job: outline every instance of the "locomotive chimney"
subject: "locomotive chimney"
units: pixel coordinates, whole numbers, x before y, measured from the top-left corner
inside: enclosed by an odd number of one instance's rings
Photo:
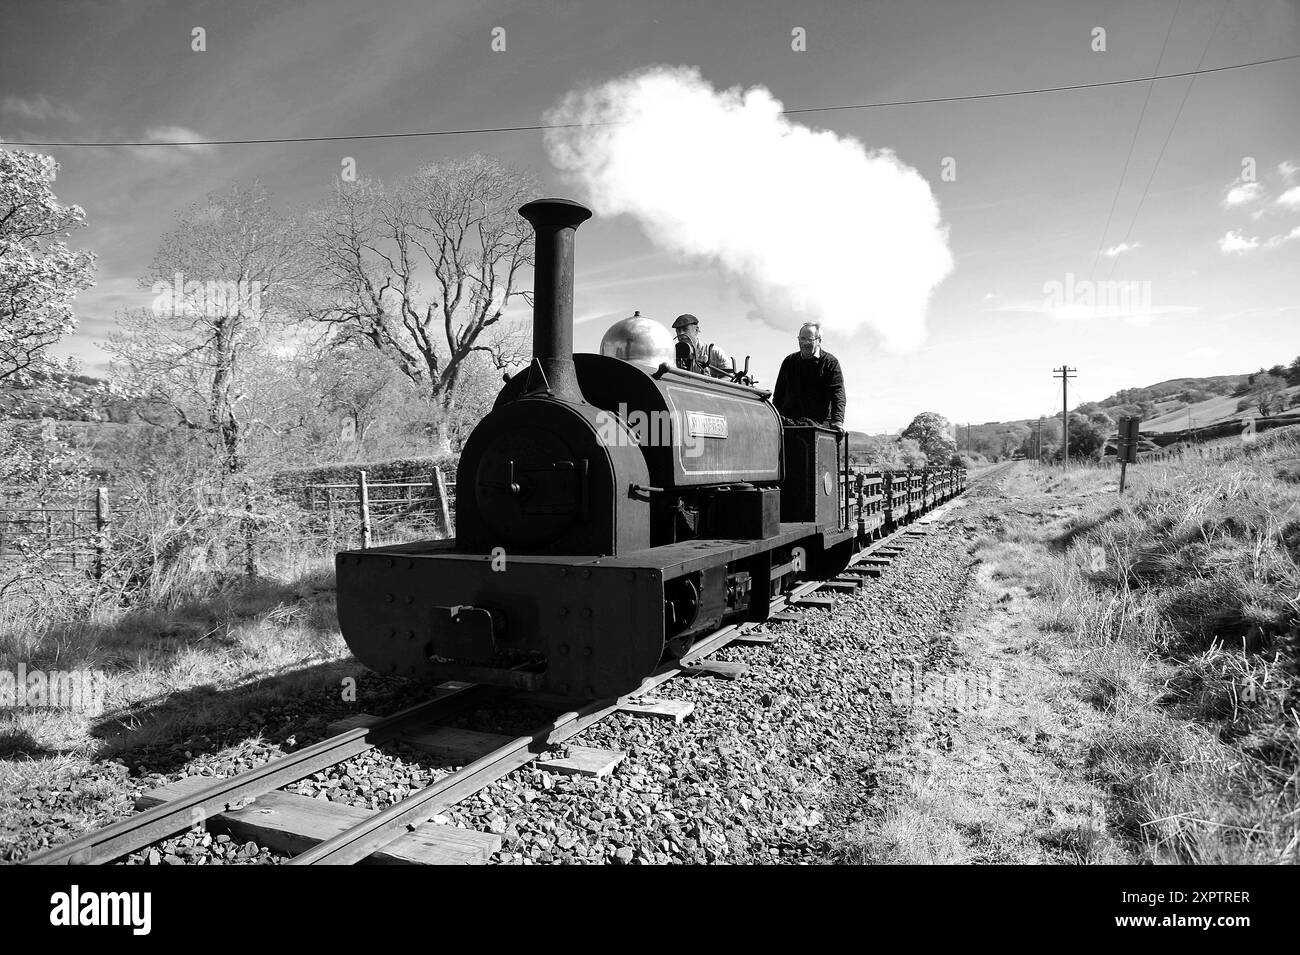
[[[518,212],[531,223],[535,231],[533,356],[545,375],[553,396],[578,403],[584,400],[577,381],[573,357],[573,289],[574,243],[576,228],[593,215],[591,210],[574,201],[562,199],[541,199],[526,203]]]

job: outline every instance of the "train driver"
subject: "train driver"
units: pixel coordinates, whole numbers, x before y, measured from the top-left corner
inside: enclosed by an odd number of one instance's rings
[[[843,433],[846,398],[843,375],[838,359],[821,348],[821,332],[819,323],[806,323],[800,328],[798,336],[799,351],[788,356],[783,360],[774,389],[774,405],[787,424],[813,424],[831,428]]]
[[[702,374],[708,374],[716,378],[731,378],[730,359],[722,349],[715,344],[701,345],[699,339],[699,323],[697,318],[690,314],[682,314],[674,321],[673,326],[677,339],[676,354],[676,367]]]

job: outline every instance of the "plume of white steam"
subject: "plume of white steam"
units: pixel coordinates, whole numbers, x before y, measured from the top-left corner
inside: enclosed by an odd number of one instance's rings
[[[635,217],[655,244],[674,253],[712,261],[738,282],[761,319],[783,328],[805,320],[822,321],[826,330],[849,335],[867,326],[892,348],[912,348],[924,339],[927,298],[953,267],[938,206],[925,179],[888,149],[869,150],[854,139],[802,126],[781,116],[782,105],[765,89],[715,91],[694,68],[655,67],[569,94],[545,117],[548,124],[600,124],[547,131],[547,144],[553,164],[576,177],[599,214],[627,213]]]

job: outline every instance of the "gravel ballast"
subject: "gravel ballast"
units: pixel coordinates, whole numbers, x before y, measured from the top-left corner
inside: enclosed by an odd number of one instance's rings
[[[955,713],[916,707],[905,689],[916,674],[945,668],[950,656],[950,633],[961,613],[973,566],[964,528],[949,517],[928,525],[929,535],[904,541],[905,551],[879,578],[868,578],[856,593],[836,596],[833,610],[803,609],[797,622],[764,625],[777,641],[769,645],[732,645],[711,658],[746,663],[750,670],[738,679],[679,676],[653,693],[656,697],[691,701],[695,711],[683,724],[619,712],[569,741],[576,745],[625,751],[628,757],[610,775],[599,779],[549,772],[544,762],[531,764],[438,816],[433,821],[500,834],[503,846],[491,861],[504,864],[812,863],[842,861],[843,833],[879,812],[877,773],[886,762],[896,772],[919,739],[941,747]],[[168,772],[147,772],[158,760],[131,754],[123,761],[101,763],[94,776],[114,776],[95,812],[98,826],[129,812],[129,795],[190,775],[227,776],[322,738],[327,719],[303,700],[245,718],[248,725],[170,746]],[[378,811],[453,771],[454,766],[406,749],[385,746],[287,787],[284,791]],[[286,859],[254,844],[199,829],[168,839],[121,861],[130,864],[277,864]],[[12,860],[86,829],[85,818],[45,818],[61,797],[56,785],[48,797],[29,800],[24,816],[37,828],[7,853]],[[456,723],[483,731],[513,733],[539,725],[537,707],[505,703],[463,713]],[[391,713],[397,705],[373,706],[373,699],[351,709]],[[409,703],[395,685],[384,703]],[[328,719],[341,715],[335,698]]]
[[[766,625],[779,640],[770,646],[730,646],[713,658],[748,663],[750,672],[736,681],[704,676],[674,679],[655,695],[694,702],[693,716],[682,724],[617,713],[573,740],[582,745],[627,751],[627,758],[611,776],[599,780],[559,775],[533,765],[460,804],[439,820],[503,834],[500,863],[810,863],[836,860],[839,832],[872,813],[875,769],[887,753],[894,762],[907,757],[895,751],[905,738],[915,740],[918,719],[941,740],[956,713],[919,712],[898,692],[915,673],[943,667],[948,651],[947,635],[960,611],[973,563],[959,535],[938,522],[929,536],[912,542],[880,579],[868,580],[857,593],[837,598],[833,611],[802,610],[800,622]]]

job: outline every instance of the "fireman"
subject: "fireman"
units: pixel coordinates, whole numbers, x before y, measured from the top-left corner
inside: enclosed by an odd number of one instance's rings
[[[701,345],[699,339],[699,320],[692,314],[682,314],[674,321],[673,326],[677,339],[676,354],[676,363],[679,368],[697,373],[710,375],[716,378],[730,378],[732,374],[730,367],[731,362],[725,351],[715,344]]]

